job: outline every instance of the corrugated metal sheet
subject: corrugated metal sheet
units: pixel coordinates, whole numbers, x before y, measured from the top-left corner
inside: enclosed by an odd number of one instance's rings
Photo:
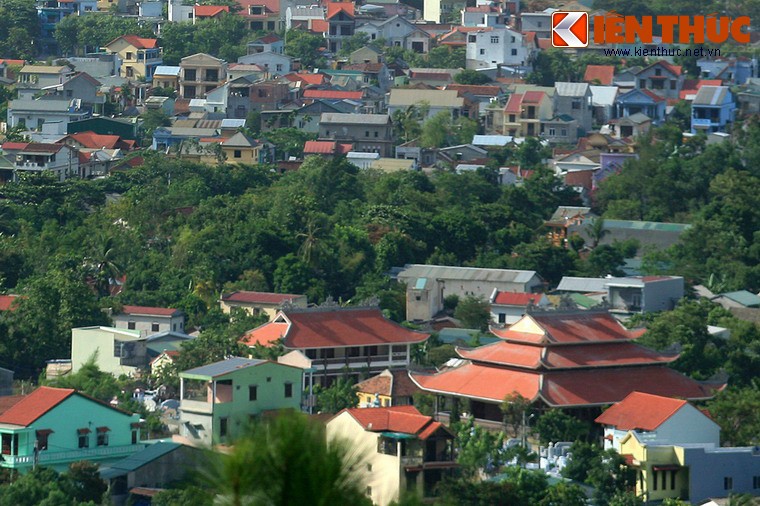
[[[455,280],[527,283],[534,277],[538,275],[534,271],[462,267],[427,265],[421,264],[410,264],[398,275],[399,279],[426,278]]]
[[[585,96],[589,89],[589,83],[561,82],[556,82],[555,87],[556,93],[560,96],[582,97]]]
[[[205,376],[213,378],[227,374],[246,367],[259,365],[266,362],[265,360],[251,359],[239,357],[234,357],[229,359],[185,371],[182,374],[198,376]]]
[[[606,292],[606,284],[609,280],[609,279],[602,278],[572,277],[564,276],[557,287],[557,291],[577,292],[581,293]]]

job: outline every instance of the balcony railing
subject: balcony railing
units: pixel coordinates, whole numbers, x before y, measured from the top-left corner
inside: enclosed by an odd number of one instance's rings
[[[720,119],[718,118],[708,119],[710,118],[700,118],[692,117],[692,126],[703,126],[707,127],[711,126],[720,125]]]
[[[213,411],[213,404],[208,402],[202,401],[191,400],[183,399],[180,403],[180,411],[190,411],[198,413],[211,414]]]
[[[105,458],[126,456],[143,449],[146,445],[140,444],[135,445],[117,446],[108,446],[93,448],[86,448],[62,452],[58,452],[40,451],[38,460],[40,464],[49,464],[62,462],[100,459]],[[34,464],[34,455],[17,456],[11,455],[2,455],[2,467],[14,467],[32,465]]]
[[[368,364],[380,364],[393,362],[400,363],[406,363],[407,359],[407,355],[405,351],[404,353],[398,353],[368,356],[350,357],[320,358],[312,359],[312,366],[315,367],[339,368],[345,366],[350,366],[360,367]]]

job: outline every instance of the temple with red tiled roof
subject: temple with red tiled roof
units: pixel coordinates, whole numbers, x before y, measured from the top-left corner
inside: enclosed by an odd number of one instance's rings
[[[279,312],[274,320],[249,331],[239,341],[249,347],[262,346],[271,346],[275,343],[281,343],[285,349],[291,352],[283,362],[315,368],[315,380],[328,383],[336,377],[348,374],[357,376],[362,373],[376,374],[387,368],[406,368],[411,364],[411,345],[423,343],[429,338],[429,334],[410,330],[384,317],[378,307],[335,307],[329,306],[313,308],[289,308]]]
[[[618,402],[635,390],[651,394],[695,400],[709,399],[724,386],[697,382],[667,367],[678,355],[660,353],[636,344],[635,340],[644,333],[640,330],[628,330],[607,312],[593,311],[577,312],[538,311],[528,314],[507,329],[492,329],[492,333],[501,338],[500,342],[473,349],[457,348],[457,352],[466,362],[461,366],[431,375],[410,373],[411,378],[424,390],[446,396],[451,399],[469,399],[472,413],[477,419],[500,420],[502,416],[499,405],[505,397],[516,393],[534,403],[555,408],[596,408]]]

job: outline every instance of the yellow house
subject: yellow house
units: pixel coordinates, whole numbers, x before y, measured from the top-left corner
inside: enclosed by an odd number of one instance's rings
[[[131,79],[135,79],[144,78],[147,83],[151,81],[157,67],[162,64],[161,50],[156,39],[142,38],[135,35],[124,35],[115,39],[104,46],[104,49],[110,53],[119,55],[122,60],[122,64],[120,68],[120,77],[125,77]]]
[[[221,310],[226,314],[229,314],[233,308],[241,308],[252,315],[266,314],[270,321],[274,319],[281,307],[285,304],[297,307],[307,307],[307,296],[298,294],[283,294],[266,292],[246,291],[236,291],[231,293],[223,294],[219,301]]]
[[[179,354],[179,351],[173,350],[163,350],[156,358],[152,360],[150,364],[151,374],[154,375],[160,374],[163,368],[167,367],[172,365]]]
[[[186,143],[180,148],[179,157],[185,159],[196,161],[200,163],[213,165],[221,163],[234,164],[257,164],[261,162],[261,144],[239,132],[228,138],[220,137],[206,137],[194,142],[192,140]]]
[[[396,406],[409,405],[413,403],[413,395],[421,389],[411,380],[406,369],[398,369],[394,370],[386,369],[379,374],[369,378],[355,385],[360,407]]]
[[[327,440],[341,439],[363,459],[363,475],[367,495],[375,505],[384,506],[398,499],[402,490],[418,492],[422,497],[429,497],[437,483],[449,475],[458,466],[454,460],[453,442],[455,437],[448,428],[428,416],[422,415],[414,406],[397,406],[399,407],[357,408],[343,410],[327,422]]]
[[[646,441],[646,435],[638,434],[634,431],[630,431],[621,441],[620,452],[628,461],[630,466],[636,470],[636,494],[646,501],[661,501],[667,498],[687,499],[689,495],[689,469],[684,464],[683,448],[670,445],[648,445]]]

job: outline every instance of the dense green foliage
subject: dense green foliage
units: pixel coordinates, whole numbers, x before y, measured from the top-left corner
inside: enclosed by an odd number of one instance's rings
[[[129,18],[106,15],[87,15],[85,16],[67,16],[57,24],[54,35],[63,55],[82,54],[89,51],[96,51],[118,37],[129,34],[151,38],[155,36],[149,26],[141,26],[135,18]]]
[[[10,484],[0,487],[0,506],[40,506],[67,505],[78,506],[103,504],[104,495],[107,489],[106,483],[101,480],[98,474],[98,465],[88,462],[77,462],[71,464],[69,470],[60,474],[48,468],[40,467],[18,477]]]
[[[39,34],[40,29],[39,18],[34,0],[4,0],[0,8],[0,52],[5,58],[22,59],[30,59],[36,56],[37,49],[34,43]]]

